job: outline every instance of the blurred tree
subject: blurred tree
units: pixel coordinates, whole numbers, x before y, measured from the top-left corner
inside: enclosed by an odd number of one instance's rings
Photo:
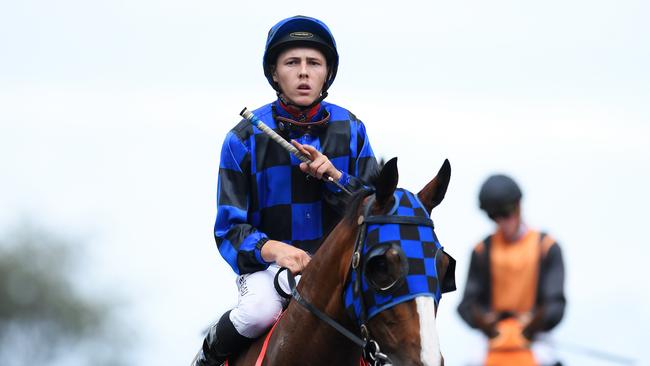
[[[29,225],[25,225],[0,239],[0,365],[6,366],[23,365],[124,365],[129,344],[122,329],[115,321],[115,306],[113,302],[84,296],[75,284],[75,277],[82,275],[76,271],[75,260],[79,245],[58,238],[42,229],[37,229]]]

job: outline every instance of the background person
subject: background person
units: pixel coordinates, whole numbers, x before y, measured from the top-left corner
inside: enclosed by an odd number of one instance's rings
[[[495,232],[476,245],[471,255],[471,260],[464,295],[458,307],[459,314],[468,325],[483,332],[488,337],[488,353],[484,364],[491,366],[561,365],[544,339],[548,337],[547,332],[554,328],[562,319],[566,303],[564,292],[564,266],[560,247],[550,235],[528,227],[522,218],[521,205],[522,192],[514,179],[504,175],[492,175],[482,185],[479,195],[480,208],[497,224]]]

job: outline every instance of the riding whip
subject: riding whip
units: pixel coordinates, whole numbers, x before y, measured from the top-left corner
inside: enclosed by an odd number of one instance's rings
[[[309,165],[312,161],[304,154],[297,149],[259,119],[250,111],[245,107],[239,114],[250,123],[259,129],[273,140],[282,146],[286,150],[292,154],[301,161]],[[323,179],[336,185],[342,191],[349,195],[353,194],[336,180],[324,173]]]

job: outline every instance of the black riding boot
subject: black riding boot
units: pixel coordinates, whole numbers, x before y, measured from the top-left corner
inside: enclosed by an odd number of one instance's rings
[[[193,361],[192,366],[219,366],[226,361],[228,357],[239,352],[253,340],[238,333],[229,317],[230,311],[227,311],[220,319],[217,324],[211,326],[204,340],[202,348],[198,353]]]

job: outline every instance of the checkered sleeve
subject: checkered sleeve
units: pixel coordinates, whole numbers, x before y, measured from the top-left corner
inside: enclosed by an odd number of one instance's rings
[[[259,231],[248,222],[249,210],[249,203],[251,199],[250,168],[251,162],[250,151],[242,139],[232,131],[227,134],[221,153],[218,180],[217,205],[217,215],[214,230],[214,235],[219,252],[237,274],[251,273],[267,268],[269,263],[264,261],[261,256],[261,247],[268,239],[266,235]]]
[[[540,282],[538,290],[538,303],[544,308],[542,330],[548,331],[555,327],[562,319],[564,315],[566,304],[566,300],[564,292],[564,264],[560,247],[556,242],[550,248],[546,256],[543,258],[540,270]]]
[[[357,146],[360,147],[355,161],[353,173],[363,184],[368,184],[371,179],[378,174],[378,164],[368,138],[364,124],[360,121],[358,121],[357,141],[358,139]]]
[[[490,289],[489,270],[489,258],[483,249],[482,244],[478,244],[474,251],[472,252],[464,294],[457,308],[458,313],[467,324],[473,328],[478,328],[477,315],[483,315],[489,311],[490,303]]]
[[[368,185],[371,178],[377,174],[378,169],[378,165],[368,138],[364,124],[352,116],[350,123],[351,134],[350,135],[350,164],[349,171],[342,171],[342,175],[339,182],[350,191],[354,193],[362,189],[363,187]],[[338,207],[340,201],[345,199],[344,194],[331,182],[326,185],[331,193],[327,199],[334,207]]]

